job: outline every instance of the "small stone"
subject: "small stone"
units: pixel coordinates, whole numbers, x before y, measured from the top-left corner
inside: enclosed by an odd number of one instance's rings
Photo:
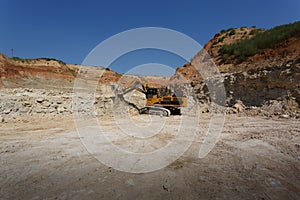
[[[48,111],[49,113],[53,113],[57,111],[53,108],[49,108]]]
[[[234,107],[237,111],[238,112],[243,112],[245,109],[245,107],[241,101],[238,101],[237,103],[233,105],[233,109]]]
[[[31,106],[30,102],[26,101],[24,103],[23,101],[23,106],[27,107],[31,107]]]
[[[26,88],[25,91],[28,92],[33,92],[33,89],[31,88]]]
[[[58,107],[57,110],[59,113],[63,113],[65,110],[66,109],[62,107]]]
[[[136,184],[134,183],[133,179],[129,179],[125,182],[129,185],[133,185],[132,186]]]
[[[37,103],[41,103],[46,99],[42,98],[39,98],[37,99],[36,100]]]
[[[0,123],[4,122],[4,118],[0,115]]]
[[[7,109],[6,109],[2,112],[5,114],[9,114],[11,111],[11,109],[9,108]]]
[[[37,113],[42,113],[42,110],[41,109],[37,109],[36,112]]]
[[[45,102],[47,103],[43,103],[43,106],[47,108],[51,106],[51,103],[49,102]]]
[[[29,113],[30,109],[29,107],[22,107],[24,108],[20,108],[19,112],[22,113]]]
[[[282,114],[281,116],[280,114],[280,118],[288,119],[290,116],[286,114]]]

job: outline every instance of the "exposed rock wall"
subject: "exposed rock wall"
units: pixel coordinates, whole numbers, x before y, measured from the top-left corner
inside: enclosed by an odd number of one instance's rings
[[[75,94],[72,90],[43,89],[21,88],[4,88],[0,89],[0,119],[1,123],[5,119],[15,118],[21,115],[26,114],[34,115],[39,114],[64,115],[72,114],[76,112],[98,116],[112,116],[118,107],[114,91],[112,90],[112,86],[108,84],[103,84],[98,87],[96,92],[92,94],[91,93],[89,98],[84,92],[79,92]],[[133,91],[127,94],[124,98],[129,102],[140,108],[144,106],[146,101],[145,95],[139,92]]]
[[[5,118],[12,118],[24,114],[29,114],[33,115],[38,114],[51,114],[55,115],[72,114],[73,112],[73,91],[63,91],[59,90],[19,88],[9,89],[11,88],[6,88],[1,90],[0,97],[0,115]],[[108,96],[107,94],[99,93],[93,100],[92,114],[101,116],[106,115],[111,115],[113,106],[113,96]],[[85,104],[87,103],[83,97],[82,102],[79,100],[83,107],[87,107]],[[87,108],[78,112],[88,112]]]
[[[228,58],[226,62],[223,62],[221,49],[224,45],[234,43],[240,40],[253,37],[257,31],[262,32],[265,31],[253,28],[242,28],[226,31],[222,31],[206,44],[204,48],[193,58],[191,62],[177,69],[175,75],[170,79],[174,82],[180,82],[182,78],[190,81],[203,112],[210,112],[210,94],[204,79],[195,68],[194,65],[199,64],[199,66],[204,65],[205,61],[201,56],[205,55],[210,60],[214,62],[224,80],[224,84],[226,92],[226,103],[228,107],[228,113],[234,113],[239,112],[269,115],[277,115],[282,114],[286,115],[299,116],[300,111],[300,53],[299,49],[300,41],[300,37],[296,35],[285,40],[275,45],[271,48],[267,48],[253,56],[248,58],[242,62],[238,62],[233,58]],[[205,70],[209,70],[209,66],[203,66],[201,73],[205,73]],[[198,59],[201,62],[195,63]]]
[[[264,66],[259,69],[251,69],[244,71],[229,73],[220,73],[224,81],[224,85],[226,93],[226,104],[228,108],[228,113],[245,112],[251,112],[254,110],[265,115],[274,115],[287,114],[291,116],[299,116],[300,110],[300,59],[298,58],[276,65],[268,66]],[[192,78],[198,76],[186,73],[181,75],[181,71],[187,72],[191,72],[194,70],[188,70],[181,68],[172,78],[173,82],[179,81],[180,77],[187,77],[191,79],[190,83],[193,87],[196,98],[200,104],[200,108],[202,112],[210,112],[210,96],[211,94],[205,82],[202,78]],[[194,66],[190,65],[185,68],[191,68]]]
[[[249,70],[249,71],[230,74],[225,76],[225,87],[227,91],[228,101],[228,105],[231,106],[238,100],[240,100],[247,106],[262,106],[268,101],[272,100],[276,100],[293,99],[300,105],[300,63],[293,62],[289,62],[282,65],[269,67],[261,70]]]

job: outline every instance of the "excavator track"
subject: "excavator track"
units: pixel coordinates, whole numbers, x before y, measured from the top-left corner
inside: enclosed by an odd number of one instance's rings
[[[167,109],[162,107],[148,106],[146,107],[145,107],[139,110],[140,115],[141,114],[145,114],[156,115],[169,117],[171,113],[170,110]]]

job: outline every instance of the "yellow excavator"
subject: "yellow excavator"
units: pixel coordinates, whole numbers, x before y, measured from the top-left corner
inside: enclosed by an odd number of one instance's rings
[[[123,95],[132,91],[132,90],[136,90],[145,94],[146,96],[146,106],[140,109],[133,105],[139,112],[141,114],[162,115],[163,116],[177,115],[181,115],[181,108],[187,106],[187,98],[183,96],[179,97],[174,94],[171,93],[169,89],[167,93],[166,92],[166,88],[160,88],[148,87],[148,85],[144,85],[142,84],[138,81],[137,81],[133,83],[131,87],[129,87],[121,92],[117,93],[120,98],[121,98],[125,101]],[[161,94],[164,93],[166,94]]]

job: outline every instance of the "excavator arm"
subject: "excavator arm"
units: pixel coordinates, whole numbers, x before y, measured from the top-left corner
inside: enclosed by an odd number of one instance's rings
[[[121,94],[122,96],[134,90],[136,90],[142,93],[146,94],[147,90],[146,90],[145,86],[138,81],[136,81],[131,84],[129,85],[132,85],[122,91],[117,90],[118,92],[116,93],[120,96]],[[141,85],[143,89],[140,88]]]

